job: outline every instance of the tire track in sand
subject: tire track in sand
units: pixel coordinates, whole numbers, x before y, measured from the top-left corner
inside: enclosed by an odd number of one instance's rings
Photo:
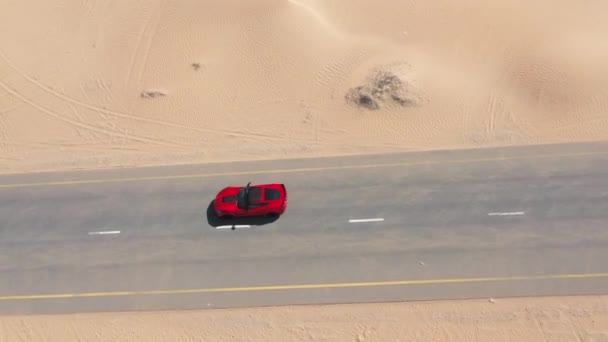
[[[239,131],[228,130],[219,128],[212,129],[189,126],[167,121],[140,117],[135,115],[125,113],[104,108],[69,97],[56,91],[34,79],[15,65],[4,55],[0,49],[0,58],[5,60],[6,64],[18,74],[29,82],[47,93],[56,97],[64,101],[69,102],[93,111],[101,112],[105,114],[130,120],[154,124],[165,127],[169,127],[184,130],[207,134],[230,134],[239,137],[257,139],[262,139],[274,141],[281,141],[285,139],[283,138],[265,134],[250,133]],[[314,139],[293,138],[301,142],[313,142]]]
[[[4,150],[8,153],[13,152],[12,148],[8,145],[7,145],[2,142],[8,140],[8,136],[7,133],[9,130],[9,123],[1,109],[0,111],[0,151]],[[2,155],[0,155],[0,158],[2,158]]]
[[[151,21],[154,16],[153,12],[148,18],[145,23],[143,29],[138,36],[138,39],[135,45],[135,48],[130,60],[126,75],[125,74],[124,85],[125,89],[129,90],[129,85],[131,80],[131,76],[132,72],[135,67],[136,56],[137,56],[139,51],[142,39],[149,26]]]
[[[22,95],[15,90],[7,86],[4,82],[0,81],[0,88],[5,89],[8,93],[33,107],[46,114],[59,120],[69,124],[75,127],[78,127],[90,130],[91,132],[102,133],[107,135],[121,137],[135,141],[148,143],[170,147],[175,147],[186,146],[186,145],[169,142],[158,139],[154,139],[135,135],[129,135],[106,129],[80,122],[63,116],[49,109],[43,107]]]
[[[488,136],[493,136],[495,132],[496,128],[496,116],[497,98],[495,92],[490,93],[490,97],[488,105],[488,110],[490,115],[489,118],[486,128],[486,134],[488,134]]]
[[[161,0],[158,6],[151,16],[146,25],[144,30],[140,36],[138,40],[138,47],[135,52],[132,62],[131,69],[129,71],[129,76],[132,72],[132,69],[135,65],[136,57],[138,54],[139,46],[142,40],[142,38],[146,33],[150,27],[151,22],[153,17],[154,19],[152,26],[151,33],[144,51],[143,57],[141,61],[141,65],[139,68],[137,77],[136,82],[137,90],[141,89],[141,82],[144,71],[146,69],[148,57],[149,57],[150,51],[157,33],[160,22],[162,17],[163,9],[165,6],[165,1]],[[131,102],[131,106],[129,110],[129,114],[133,115],[133,111],[136,105],[136,101],[135,99]],[[129,89],[128,85],[132,82],[129,78],[127,85],[127,93]]]

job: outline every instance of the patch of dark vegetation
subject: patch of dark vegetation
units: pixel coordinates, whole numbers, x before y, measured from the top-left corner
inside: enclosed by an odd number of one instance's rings
[[[194,70],[197,71],[199,70],[201,66],[200,63],[192,63],[191,65]]]
[[[165,96],[167,95],[163,92],[159,91],[142,91],[140,95],[143,98],[152,98]]]
[[[387,70],[378,69],[373,72],[368,79],[365,84],[350,89],[346,96],[347,101],[371,110],[377,110],[387,103],[391,101],[401,106],[413,106],[419,103],[419,98],[414,92],[411,85],[400,77],[397,73]]]

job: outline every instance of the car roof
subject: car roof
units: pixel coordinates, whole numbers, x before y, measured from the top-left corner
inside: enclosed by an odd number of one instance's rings
[[[279,183],[271,183],[269,184],[262,184],[250,185],[249,198],[249,202],[257,202],[263,200],[270,200],[268,201],[280,200],[281,196],[281,193],[283,193],[283,185]]]
[[[258,186],[252,186],[250,189],[248,196],[250,202],[256,202],[262,200],[262,192],[263,188]]]

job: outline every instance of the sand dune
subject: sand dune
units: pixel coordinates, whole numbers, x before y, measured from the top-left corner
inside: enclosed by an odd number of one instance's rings
[[[449,1],[284,0],[226,1],[38,1],[5,1],[0,17],[0,172],[11,172],[290,157],[606,139],[608,135],[608,39],[608,22],[604,20],[608,4],[596,1],[581,2],[540,0],[534,2],[469,0],[456,4]],[[401,100],[396,100],[386,88],[374,100],[369,93],[377,84],[372,81],[376,72],[388,73],[398,83]],[[353,101],[353,88],[367,91]]]

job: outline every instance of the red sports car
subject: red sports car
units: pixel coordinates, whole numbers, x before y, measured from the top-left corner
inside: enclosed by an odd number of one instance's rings
[[[284,184],[276,183],[270,184],[252,185],[249,183],[244,187],[239,187],[231,186],[225,188],[218,193],[213,204],[216,215],[221,218],[272,215],[279,216],[285,212],[287,205],[287,192]]]

